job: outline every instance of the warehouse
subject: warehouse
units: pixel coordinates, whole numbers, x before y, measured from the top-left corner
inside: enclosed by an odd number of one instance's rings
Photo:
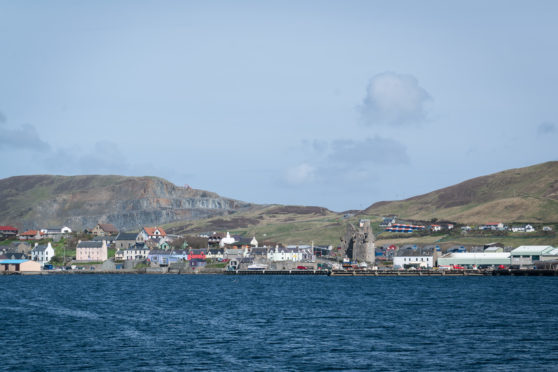
[[[511,251],[511,265],[522,268],[533,268],[536,261],[545,261],[554,260],[558,259],[558,250],[550,246],[542,246],[521,246]]]
[[[510,252],[492,252],[488,253],[484,252],[453,252],[455,253],[450,253],[438,258],[438,266],[440,267],[456,265],[468,267],[476,267],[497,266],[501,265],[510,266]]]
[[[0,272],[33,272],[41,270],[41,264],[38,262],[29,260],[19,259],[21,260],[13,259],[7,259],[5,260],[0,260]]]

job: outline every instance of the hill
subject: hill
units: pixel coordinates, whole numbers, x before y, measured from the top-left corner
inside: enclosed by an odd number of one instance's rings
[[[135,229],[143,225],[157,225],[179,220],[188,220],[227,214],[251,208],[252,204],[222,197],[212,192],[187,188],[179,187],[163,179],[154,177],[130,177],[109,175],[59,176],[45,175],[11,177],[0,180],[0,224],[15,225],[21,229],[35,228],[60,225],[67,225],[75,229],[81,229],[94,226],[99,222],[112,223],[120,229]]]
[[[280,242],[286,244],[310,244],[313,240],[314,244],[336,244],[346,228],[346,222],[342,216],[323,207],[301,206],[268,205],[255,207],[232,215],[211,218],[194,221],[183,221],[163,225],[168,232],[185,234],[217,231],[222,232],[227,231],[247,237],[256,236],[260,243],[269,242]]]
[[[483,223],[495,221],[511,222],[516,221],[543,222],[553,222],[558,221],[558,162],[554,161],[522,168],[508,170],[493,174],[476,178],[448,187],[425,194],[400,201],[379,202],[372,205],[364,211],[365,214],[380,215],[387,215],[394,214],[402,218],[421,220],[429,220],[433,218],[442,219],[465,223]]]

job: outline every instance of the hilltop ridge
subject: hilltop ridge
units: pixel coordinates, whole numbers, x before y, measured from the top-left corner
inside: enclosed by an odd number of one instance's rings
[[[92,227],[99,222],[113,223],[121,229],[134,229],[141,225],[160,224],[181,220],[187,220],[226,214],[249,208],[252,204],[223,197],[213,192],[189,188],[179,187],[166,180],[156,177],[130,177],[114,175],[90,175],[74,176],[32,175],[12,177],[0,180],[0,223],[13,224],[26,228],[63,224],[78,228]]]
[[[511,169],[488,175],[474,178],[455,185],[399,201],[385,201],[376,203],[365,209],[364,213],[380,215],[395,214],[404,218],[423,220],[429,220],[433,218],[444,219],[466,223],[481,223],[493,220],[498,221],[520,221],[543,222],[558,221],[558,161],[553,161],[522,168]]]

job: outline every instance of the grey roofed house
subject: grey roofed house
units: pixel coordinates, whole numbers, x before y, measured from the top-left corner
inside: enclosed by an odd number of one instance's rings
[[[252,248],[250,251],[250,255],[253,256],[267,256],[269,250],[268,248],[256,247],[257,248]]]
[[[133,245],[132,245],[125,249],[127,250],[149,250],[149,247],[147,247],[145,242],[137,242]]]
[[[103,247],[103,242],[101,241],[82,241],[78,243],[77,248],[99,248]]]
[[[3,250],[7,251],[5,252],[22,253],[30,253],[33,247],[32,245],[26,243],[20,242],[13,242]]]
[[[125,241],[134,240],[134,242],[139,234],[140,233],[126,233],[120,232],[122,233],[119,233],[115,240],[118,241],[127,240]]]
[[[7,258],[6,259],[18,260],[21,259],[29,259],[29,255],[28,255],[24,253],[10,252],[8,252],[4,254]]]
[[[46,250],[48,247],[48,245],[44,244],[42,245],[36,245],[32,250],[32,251],[37,252],[42,252],[46,251]]]
[[[95,236],[91,238],[91,241],[107,241],[107,243],[112,242],[114,242],[115,238],[116,237],[110,236]]]

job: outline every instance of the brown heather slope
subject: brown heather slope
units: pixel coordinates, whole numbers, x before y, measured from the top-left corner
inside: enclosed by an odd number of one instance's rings
[[[99,222],[112,223],[120,229],[136,229],[143,225],[157,225],[179,220],[188,220],[231,213],[251,208],[252,204],[221,197],[214,193],[205,191],[179,187],[163,179],[155,177],[129,177],[109,175],[62,176],[36,175],[34,176],[22,176],[0,179],[0,224],[14,225],[21,229],[66,225],[76,229],[90,228]]]
[[[170,233],[195,234],[202,232],[223,232],[227,231],[247,237],[255,236],[260,243],[269,242],[280,242],[286,244],[310,244],[313,240],[314,244],[337,244],[345,229],[347,221],[342,215],[321,207],[268,205],[266,206],[257,206],[241,212],[225,216],[202,219],[195,221],[184,221],[171,223],[164,226],[165,230]]]
[[[381,215],[395,214],[403,218],[429,220],[433,218],[444,219],[466,223],[480,223],[494,221],[512,222],[517,221],[548,222],[558,221],[558,162],[554,161],[523,168],[513,169],[472,179],[455,185],[401,201],[392,201],[375,203],[364,211],[366,214]]]

